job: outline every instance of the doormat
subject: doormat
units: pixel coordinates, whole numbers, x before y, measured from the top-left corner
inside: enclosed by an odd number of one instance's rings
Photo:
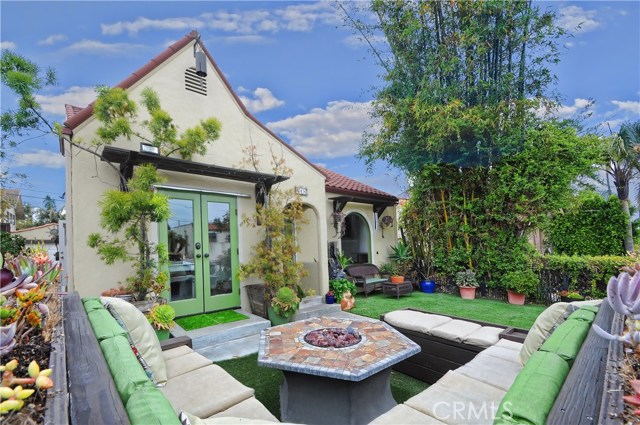
[[[175,322],[186,331],[227,323],[248,319],[248,317],[233,310],[225,310],[216,312],[196,315],[176,319]]]

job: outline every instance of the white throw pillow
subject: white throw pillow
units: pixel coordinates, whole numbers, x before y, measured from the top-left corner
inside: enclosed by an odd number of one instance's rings
[[[152,381],[157,385],[161,386],[167,383],[167,376],[166,367],[162,353],[160,343],[153,328],[143,313],[136,307],[132,304],[119,298],[105,297],[100,297],[100,300],[105,307],[127,332],[129,336],[130,341],[137,351],[136,354],[140,362]]]
[[[559,302],[551,305],[540,314],[529,331],[525,339],[519,355],[519,360],[524,366],[532,354],[538,350],[559,324],[560,325],[569,315],[564,313],[573,312],[576,308],[565,302]]]

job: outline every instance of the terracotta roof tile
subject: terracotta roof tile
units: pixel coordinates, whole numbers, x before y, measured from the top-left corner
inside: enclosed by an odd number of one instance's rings
[[[396,197],[387,193],[333,171],[316,165],[316,166],[326,177],[326,181],[325,185],[327,192],[329,192],[359,196],[378,198],[394,201],[398,201]]]

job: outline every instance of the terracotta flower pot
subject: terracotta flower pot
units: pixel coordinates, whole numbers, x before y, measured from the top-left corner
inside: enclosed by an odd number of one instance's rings
[[[461,298],[466,299],[475,299],[476,291],[477,287],[459,287],[460,293]]]
[[[525,294],[521,294],[510,291],[506,291],[508,292],[508,301],[510,304],[517,305],[524,305],[526,296]]]
[[[404,277],[404,276],[393,275],[389,277],[391,278],[390,279],[391,283],[395,283],[397,284],[399,283],[403,283],[405,278]]]

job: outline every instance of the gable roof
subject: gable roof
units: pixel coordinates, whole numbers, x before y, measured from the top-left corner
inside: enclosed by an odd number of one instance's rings
[[[297,156],[326,177],[326,190],[333,193],[378,199],[394,202],[398,200],[395,196],[391,195],[332,171],[313,164],[308,159],[261,122],[249,111],[235,92],[206,47],[201,43],[202,48],[210,62],[226,87],[246,117],[251,120]],[[196,40],[197,32],[193,31],[171,45],[145,65],[133,73],[127,78],[115,86],[124,89],[128,89],[190,43]],[[65,105],[67,119],[64,123],[65,127],[62,132],[69,135],[73,135],[73,130],[92,116],[94,101],[85,108],[69,105]]]

